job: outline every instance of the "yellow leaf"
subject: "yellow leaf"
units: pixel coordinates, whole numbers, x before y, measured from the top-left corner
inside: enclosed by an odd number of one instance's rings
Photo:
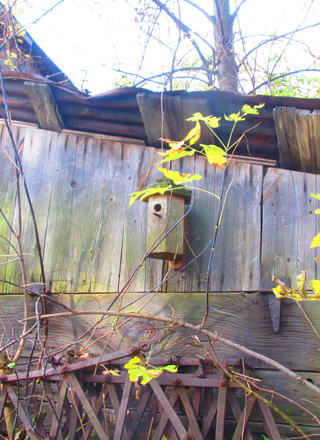
[[[188,148],[187,146],[183,147],[182,146],[178,147],[175,147],[170,150],[168,150],[165,152],[158,152],[159,155],[169,158],[168,157],[174,156],[178,153],[182,152]]]
[[[307,297],[307,293],[305,285],[306,277],[306,270],[303,270],[301,274],[296,277],[298,290],[300,294],[301,295],[306,298]]]
[[[201,126],[199,121],[197,121],[196,124],[196,126],[192,129],[184,139],[184,142],[189,141],[189,144],[190,146],[196,143],[199,139],[201,135]]]
[[[315,247],[319,247],[320,245],[320,233],[318,233],[316,237],[315,236],[311,244],[310,249]]]
[[[166,177],[171,180],[176,184],[181,184],[195,180],[199,180],[202,179],[202,176],[198,174],[192,175],[191,174],[191,173],[186,174],[184,173],[181,175],[178,171],[168,170],[165,168],[158,166],[157,165],[158,170],[162,172],[165,176]]]
[[[225,169],[225,165],[228,161],[226,157],[226,152],[220,148],[215,146],[208,145],[204,145],[205,152],[209,163],[221,169]]]
[[[310,286],[316,295],[320,295],[320,280],[311,280],[309,284],[310,284]]]
[[[212,116],[210,116],[205,122],[212,128],[218,128],[220,126],[220,122],[219,122],[221,119],[221,117],[219,118]]]

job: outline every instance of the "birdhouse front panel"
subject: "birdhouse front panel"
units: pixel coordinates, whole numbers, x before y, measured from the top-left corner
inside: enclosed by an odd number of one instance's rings
[[[158,246],[152,252],[148,257],[159,259],[172,261],[181,259],[183,254],[183,244],[184,224],[183,220],[178,224],[168,233],[169,230],[183,217],[185,202],[183,197],[167,193],[169,194],[151,196],[148,200],[148,249],[163,237],[165,237]]]

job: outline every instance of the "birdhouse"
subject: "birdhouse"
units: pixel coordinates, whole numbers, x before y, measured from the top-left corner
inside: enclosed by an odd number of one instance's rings
[[[148,256],[152,258],[172,261],[172,267],[176,269],[180,268],[184,264],[186,247],[184,237],[187,227],[187,215],[182,221],[178,222],[185,215],[185,205],[189,204],[191,199],[191,191],[184,189],[173,189],[163,194],[156,194],[144,199],[148,204],[148,230],[147,234],[148,238],[147,242],[148,249],[163,237],[163,239],[159,244]],[[160,186],[163,181],[157,181],[155,185]],[[165,186],[169,185],[166,179]]]

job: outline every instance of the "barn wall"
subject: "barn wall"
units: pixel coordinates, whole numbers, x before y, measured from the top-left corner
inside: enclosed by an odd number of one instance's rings
[[[138,201],[128,208],[129,194],[154,182],[160,173],[153,166],[159,159],[155,149],[138,145],[126,144],[78,134],[49,132],[31,127],[14,127],[17,143],[22,152],[22,163],[36,214],[44,257],[47,278],[53,292],[116,292],[120,290],[144,255],[147,245],[147,205]],[[316,175],[277,169],[237,162],[231,163],[226,173],[209,165],[205,158],[197,156],[187,158],[172,166],[182,172],[200,173],[205,177],[200,181],[196,181],[193,186],[219,194],[223,184],[224,194],[231,183],[216,243],[210,291],[259,291],[262,278],[270,279],[274,273],[277,277],[289,277],[293,286],[298,272],[306,268],[310,279],[317,277],[317,267],[314,261],[315,251],[309,249],[309,245],[318,228],[314,210],[317,202],[309,196],[311,192],[317,193],[319,183]],[[200,254],[212,238],[217,220],[218,200],[202,191],[193,190],[193,204],[188,217],[188,262],[195,255]],[[16,227],[17,215],[14,168],[8,156],[12,156],[8,136],[2,127],[1,154],[0,204],[7,217]],[[205,292],[210,245],[195,263],[162,286],[162,291],[175,292]],[[39,281],[39,268],[30,213],[23,197],[23,240],[28,270],[34,282]],[[149,290],[159,282],[167,268],[161,261],[149,259],[129,288],[133,292]],[[0,278],[19,282],[19,261],[0,267]],[[10,240],[14,240],[5,221],[0,218],[0,233]],[[0,242],[1,255],[10,254],[10,246],[3,238]],[[7,284],[0,284],[0,290],[5,293],[14,292],[15,288]]]
[[[126,282],[146,251],[147,204],[139,202],[128,208],[129,194],[154,182],[160,175],[152,165],[160,159],[153,148],[110,141],[100,137],[68,133],[53,133],[31,127],[14,126],[14,135],[20,148],[26,179],[34,205],[43,250],[46,273],[52,292],[64,293],[63,301],[78,310],[102,310],[109,306],[115,295]],[[314,175],[234,162],[226,172],[210,167],[205,159],[198,156],[184,159],[173,167],[182,172],[200,173],[205,177],[193,185],[218,194],[223,184],[225,192],[231,182],[216,245],[212,273],[208,329],[278,361],[319,385],[319,340],[296,304],[289,300],[282,301],[280,334],[273,333],[267,293],[258,293],[260,286],[274,274],[279,277],[288,277],[293,285],[300,270],[307,269],[310,280],[318,275],[314,250],[309,249],[310,242],[320,227],[313,212],[317,206],[310,193],[319,191],[318,177]],[[203,318],[209,252],[207,251],[192,265],[167,282],[143,311],[149,313],[171,317],[170,303],[180,318],[197,325]],[[254,375],[263,380],[264,385],[313,410],[315,405],[307,400],[320,404],[314,394],[269,367],[223,345],[215,343],[216,354],[223,360],[244,358]],[[217,199],[199,191],[193,191],[193,203],[188,219],[188,241],[193,253],[199,254],[210,241],[214,232],[218,207]],[[12,155],[6,130],[1,125],[1,147],[0,206],[10,222],[17,228],[17,205]],[[48,348],[65,347],[82,336],[98,317],[88,315],[50,320]],[[11,339],[11,328],[20,333],[22,328],[23,306],[19,288],[0,282],[1,319],[4,327],[3,340]],[[168,267],[160,261],[149,259],[132,283],[123,301],[123,306],[139,298],[139,293],[149,290],[161,280]],[[189,345],[191,332],[176,328],[164,336],[154,352],[155,356],[180,355],[191,357],[202,354],[199,349]],[[138,321],[122,326],[108,343],[115,350],[145,341],[148,335],[161,331],[156,324]],[[39,281],[39,269],[30,213],[23,197],[23,242],[27,266],[33,282]],[[310,426],[305,432],[317,433],[316,423],[310,415],[282,400],[278,406],[289,413],[297,423]],[[0,267],[0,278],[19,284],[20,280],[18,260]],[[314,302],[301,305],[315,326],[320,329],[319,303]],[[108,333],[114,321],[106,320],[97,327],[91,339],[99,338]],[[5,221],[0,217],[0,235],[16,243]],[[0,241],[0,256],[14,253],[3,237]],[[152,296],[148,294],[126,310],[136,310]],[[21,365],[27,362],[32,342],[28,341]],[[106,338],[91,347],[93,352],[103,349]],[[50,313],[62,312],[59,305],[48,303]],[[282,425],[283,432],[290,434],[288,426]],[[79,339],[78,348],[88,339]],[[29,313],[34,314],[33,299]],[[189,249],[187,262],[192,255]]]

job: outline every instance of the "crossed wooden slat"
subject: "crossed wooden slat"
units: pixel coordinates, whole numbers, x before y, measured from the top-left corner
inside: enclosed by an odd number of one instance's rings
[[[155,378],[146,386],[139,402],[135,408],[129,408],[132,396],[132,383],[127,375],[123,374],[113,382],[111,378],[97,386],[81,383],[75,373],[71,372],[64,375],[57,394],[53,393],[50,382],[44,381],[49,413],[52,421],[50,431],[46,438],[48,440],[83,440],[89,438],[93,429],[100,440],[105,440],[109,439],[107,422],[104,413],[107,397],[113,408],[116,420],[113,440],[129,440],[133,439],[144,440],[148,438],[155,440],[161,440],[164,435],[169,439],[184,439],[205,440],[213,437],[217,440],[224,440],[225,421],[228,413],[232,413],[236,421],[236,426],[232,440],[252,440],[248,423],[255,406],[268,436],[274,440],[281,440],[280,436],[269,407],[262,401],[251,395],[247,396],[245,408],[241,409],[235,393],[236,388],[227,386],[227,382],[220,384],[214,396],[206,381],[206,387],[196,386],[192,395],[184,386],[161,386]],[[33,426],[29,416],[17,396],[11,383],[1,384],[0,395],[0,412],[1,418],[5,406],[9,398],[16,410],[18,417],[27,431],[30,439],[39,440],[39,431]],[[181,421],[175,408],[178,402],[187,422],[187,429]],[[198,421],[202,394],[205,407],[201,427]],[[141,428],[142,418],[144,423],[143,430],[137,430]],[[44,433],[43,426],[40,434]]]

